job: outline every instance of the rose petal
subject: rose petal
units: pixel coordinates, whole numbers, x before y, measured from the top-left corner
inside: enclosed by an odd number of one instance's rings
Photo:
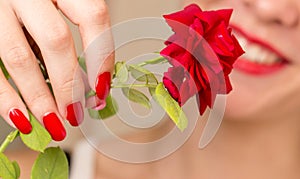
[[[201,116],[208,106],[211,108],[214,104],[215,99],[217,94],[226,94],[233,90],[228,76],[232,70],[233,65],[237,58],[243,54],[244,52],[234,35],[232,35],[232,30],[228,27],[230,18],[232,14],[232,9],[228,9],[213,11],[203,11],[196,5],[194,4],[186,7],[184,10],[168,15],[164,16],[167,22],[175,33],[166,41],[166,48],[163,49],[160,54],[169,60],[170,64],[172,65],[164,75],[163,81],[165,86],[174,99],[182,106],[190,97],[196,94]]]

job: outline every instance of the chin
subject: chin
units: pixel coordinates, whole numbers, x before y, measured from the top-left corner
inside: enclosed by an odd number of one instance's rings
[[[225,112],[224,118],[228,120],[241,120],[245,121],[252,120],[262,120],[262,118],[271,118],[266,115],[266,111],[274,111],[273,107],[277,107],[270,104],[277,104],[276,99],[277,100],[275,96],[265,95],[270,91],[269,86],[270,80],[266,79],[257,79],[257,77],[234,70],[230,76],[233,89],[228,95],[226,99],[226,103]]]
[[[260,116],[259,115],[258,111],[253,105],[254,101],[252,100],[251,99],[249,95],[246,97],[241,93],[236,92],[232,92],[227,98],[226,100],[226,104],[224,118],[226,120],[239,120],[246,121],[256,119]]]

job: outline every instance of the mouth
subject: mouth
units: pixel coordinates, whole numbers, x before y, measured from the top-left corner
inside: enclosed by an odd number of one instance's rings
[[[244,49],[245,53],[238,59],[234,65],[234,68],[238,70],[249,74],[256,75],[263,75],[273,73],[281,70],[289,63],[287,59],[279,52],[271,46],[265,42],[256,38],[250,36],[237,27],[232,25],[233,32],[235,36],[240,43],[241,47]]]

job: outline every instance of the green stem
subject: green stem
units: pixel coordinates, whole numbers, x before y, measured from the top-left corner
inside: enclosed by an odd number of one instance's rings
[[[137,88],[141,88],[145,87],[150,88],[148,87],[156,88],[157,86],[157,84],[121,84],[119,85],[112,85],[111,88],[133,88],[131,87]]]
[[[0,57],[0,71],[1,69],[4,75],[5,75],[6,79],[9,79],[10,77],[10,76],[2,61]]]
[[[0,152],[3,153],[6,149],[10,143],[12,143],[19,134],[19,132],[20,131],[16,130],[12,132],[5,138],[5,139],[3,143],[1,144],[0,148]]]
[[[91,97],[96,95],[96,92],[93,90],[89,91],[85,96],[87,98]]]
[[[142,67],[149,64],[152,64],[165,63],[169,61],[165,59],[165,58],[161,56],[153,59],[147,60],[137,65],[141,67]]]
[[[137,65],[141,67],[142,67],[148,64],[149,63],[143,62]]]

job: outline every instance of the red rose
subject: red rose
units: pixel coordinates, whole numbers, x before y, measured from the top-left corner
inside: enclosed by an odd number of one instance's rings
[[[196,94],[197,96],[200,114],[202,115],[207,107],[212,107],[217,94],[228,94],[232,89],[228,76],[232,69],[233,64],[237,58],[243,54],[244,52],[228,26],[232,11],[233,10],[203,11],[197,5],[193,4],[181,11],[165,16],[164,17],[175,33],[164,43],[168,46],[161,51],[161,55],[167,58],[172,66],[168,70],[164,75],[163,82],[165,86],[174,99],[178,101],[182,106],[188,99]]]

